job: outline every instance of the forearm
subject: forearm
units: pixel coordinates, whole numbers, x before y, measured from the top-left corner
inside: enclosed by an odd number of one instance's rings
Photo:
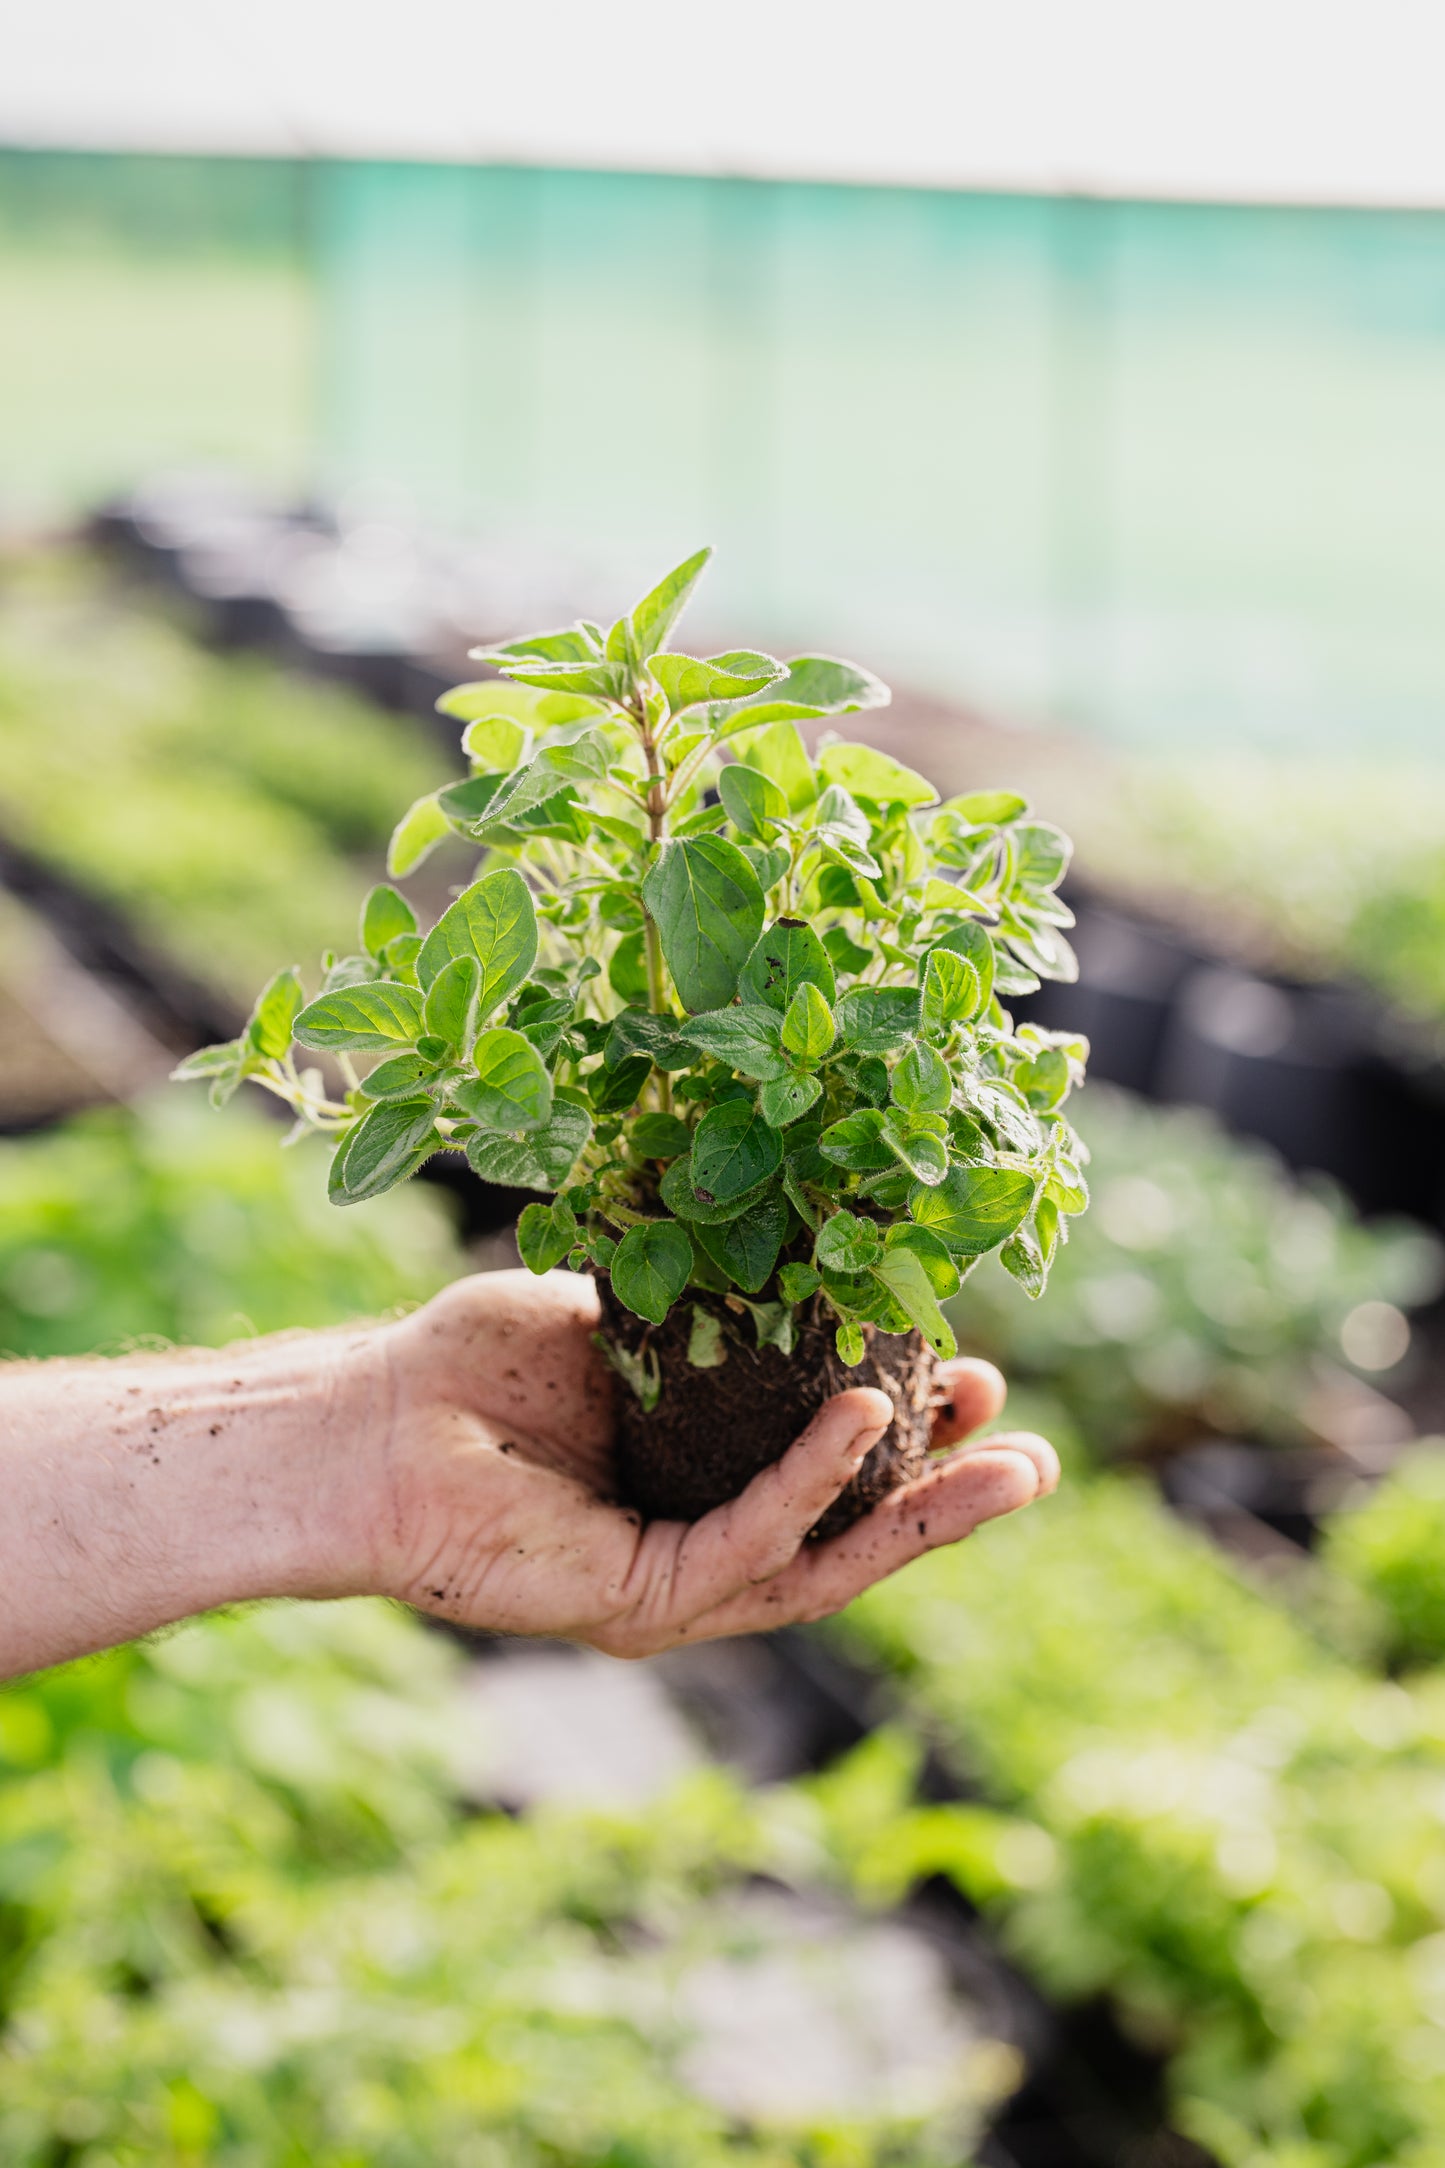
[[[374,1334],[349,1331],[256,1341],[226,1350],[71,1363],[0,1365],[0,1676],[14,1675],[99,1649],[217,1605],[270,1596],[333,1596],[360,1586],[365,1546],[355,1472],[356,1451],[384,1416],[385,1368],[372,1359]]]

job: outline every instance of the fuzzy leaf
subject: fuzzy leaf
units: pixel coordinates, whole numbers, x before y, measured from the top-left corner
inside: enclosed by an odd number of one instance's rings
[[[684,1006],[694,1013],[722,1008],[733,999],[740,972],[760,934],[765,913],[764,895],[754,870],[736,847],[717,835],[669,841],[643,882],[643,902],[659,929],[664,956]]]
[[[694,1059],[694,1049],[685,1035],[687,1027],[684,1021],[670,1016],[658,1016],[642,1008],[628,1007],[614,1019],[605,1043],[604,1060],[609,1068],[632,1056],[644,1053],[657,1068],[671,1072],[688,1068]]]
[[[718,1318],[700,1305],[695,1304],[692,1309],[692,1322],[686,1356],[687,1361],[694,1367],[702,1369],[720,1366],[727,1358],[727,1348],[722,1326]]]
[[[686,1123],[671,1113],[653,1112],[640,1116],[632,1127],[629,1140],[632,1146],[642,1157],[670,1160],[688,1151],[691,1143],[691,1133]]]
[[[815,1268],[807,1264],[794,1262],[782,1266],[779,1275],[780,1289],[785,1299],[791,1303],[802,1302],[812,1296],[821,1285],[821,1276]]]
[[[745,733],[732,736],[738,758],[779,785],[794,815],[805,811],[817,797],[817,782],[803,739],[793,721],[776,721],[764,728],[748,727]],[[744,708],[737,719],[738,731],[742,733],[744,722],[751,724],[750,711]]]
[[[1000,826],[1015,820],[1027,810],[1027,801],[1017,793],[1004,790],[985,790],[953,797],[945,801],[941,810],[958,815],[961,819],[977,826]]]
[[[359,925],[359,937],[362,948],[379,960],[390,941],[404,935],[415,933],[418,925],[411,905],[396,889],[387,884],[379,884],[371,889],[364,902]]]
[[[818,1264],[827,1270],[850,1274],[861,1273],[883,1255],[883,1242],[879,1228],[872,1222],[841,1209],[825,1221],[817,1236],[815,1253]]]
[[[744,1293],[760,1293],[773,1272],[789,1223],[789,1210],[785,1199],[775,1190],[732,1220],[724,1223],[699,1223],[696,1236],[704,1250]]]
[[[740,699],[775,682],[785,674],[785,666],[757,651],[736,650],[702,660],[679,654],[657,654],[651,661],[652,674],[666,696],[674,714],[702,702]]]
[[[292,968],[277,973],[257,998],[242,1038],[247,1050],[267,1059],[282,1060],[290,1050],[295,1023],[305,999],[298,971]]]
[[[760,936],[740,974],[740,992],[744,1001],[759,1002],[785,1014],[800,985],[812,984],[830,1005],[836,997],[836,979],[829,953],[811,926],[799,918],[782,918]]]
[[[476,1041],[472,1056],[477,1075],[453,1087],[451,1095],[457,1106],[483,1130],[513,1133],[537,1128],[547,1121],[552,1111],[552,1081],[537,1051],[522,1034],[505,1026],[486,1030]]]
[[[435,1129],[435,1108],[429,1098],[375,1104],[346,1136],[332,1161],[328,1189],[333,1204],[348,1205],[376,1198],[412,1174],[442,1141]]]
[[[515,868],[504,868],[480,878],[449,906],[427,937],[416,961],[421,986],[428,988],[447,963],[458,956],[473,955],[481,967],[477,1014],[485,1019],[523,983],[530,973],[537,956],[538,934],[535,910],[527,885]]]
[[[687,1153],[671,1163],[659,1184],[659,1195],[664,1206],[678,1218],[696,1226],[704,1224],[721,1224],[734,1218],[760,1200],[766,1189],[766,1182],[759,1183],[752,1189],[725,1200],[701,1196],[693,1181],[691,1153]]]
[[[900,804],[913,808],[934,803],[938,794],[926,778],[874,748],[863,744],[837,743],[826,747],[818,756],[817,771],[823,782],[839,784],[856,797],[866,798],[877,804]]]
[[[784,1049],[798,1060],[811,1065],[821,1061],[832,1048],[836,1034],[833,1014],[828,1002],[815,984],[806,981],[796,989],[783,1020],[781,1036]]]
[[[750,1078],[761,1080],[780,1079],[788,1073],[781,1051],[781,1024],[774,1010],[758,1003],[716,1010],[694,1018],[682,1027],[681,1035],[692,1044]]]
[[[393,831],[387,854],[387,871],[394,878],[405,877],[421,864],[438,842],[450,835],[451,826],[439,803],[439,793],[432,792],[415,801]]]
[[[862,1364],[865,1351],[865,1341],[861,1326],[849,1320],[838,1327],[835,1338],[836,1349],[840,1360],[846,1367],[852,1368]]]
[[[876,1110],[864,1108],[844,1117],[824,1130],[818,1140],[818,1149],[824,1158],[852,1172],[879,1171],[893,1167],[894,1156],[884,1138],[884,1116]]]
[[[673,627],[689,599],[712,554],[711,546],[702,548],[668,573],[630,612],[636,651],[646,661],[665,646]]]
[[[935,947],[929,952],[923,972],[920,1008],[920,1029],[930,1038],[944,1039],[955,1023],[972,1018],[983,1005],[983,986],[977,967],[966,957],[947,948]]]
[[[297,1042],[310,1048],[332,1051],[369,1051],[394,1049],[399,1044],[413,1044],[423,1031],[423,999],[418,989],[396,982],[380,981],[339,989],[321,996],[301,1012],[294,1023]]]
[[[683,1293],[692,1269],[692,1247],[686,1231],[674,1220],[661,1220],[630,1227],[611,1262],[610,1274],[613,1291],[624,1306],[654,1325],[662,1325],[673,1302]]]
[[[910,1192],[909,1209],[916,1223],[938,1234],[956,1255],[978,1256],[999,1245],[1022,1223],[1031,1208],[1036,1186],[1032,1177],[1016,1169],[984,1168],[952,1168],[938,1186],[920,1185]]]
[[[882,1258],[872,1266],[873,1273],[924,1337],[936,1355],[946,1361],[957,1353],[956,1337],[940,1309],[922,1260],[908,1248],[896,1246],[885,1250]]]
[[[919,994],[911,989],[854,987],[843,995],[837,1009],[837,1025],[846,1046],[860,1054],[886,1054],[904,1045],[917,1031],[919,1019]]]
[[[416,1098],[428,1074],[428,1066],[417,1054],[407,1053],[383,1061],[366,1078],[361,1088],[367,1098],[377,1101]]]
[[[936,1297],[945,1300],[956,1294],[961,1283],[961,1273],[947,1246],[938,1235],[915,1223],[903,1221],[889,1226],[885,1239],[886,1249],[906,1248],[919,1258]]]
[[[523,1209],[517,1224],[517,1244],[522,1263],[535,1274],[542,1275],[556,1267],[572,1248],[578,1237],[578,1223],[571,1206],[559,1199],[550,1204],[531,1203]]]
[[[490,1132],[470,1137],[466,1144],[466,1155],[474,1171],[484,1180],[503,1186],[555,1191],[564,1186],[592,1133],[591,1116],[573,1101],[556,1100],[549,1122],[518,1139]]]
[[[426,995],[423,1013],[426,1032],[464,1053],[469,1052],[476,1031],[481,980],[480,966],[475,956],[459,956],[442,968],[433,981]]]
[[[767,826],[788,820],[790,810],[786,796],[778,785],[757,770],[743,764],[733,763],[721,768],[716,785],[724,808],[736,827],[751,839],[761,838]]]
[[[925,1044],[915,1044],[907,1050],[892,1072],[891,1091],[893,1102],[907,1114],[944,1112],[949,1108],[953,1084],[947,1065],[935,1049]]]
[[[694,1187],[715,1203],[738,1197],[772,1175],[782,1163],[782,1147],[778,1135],[748,1101],[738,1099],[713,1108],[704,1116],[695,1133],[691,1155],[691,1179]]]
[[[758,1095],[759,1111],[771,1128],[784,1129],[805,1114],[822,1097],[821,1081],[814,1075],[801,1076],[787,1075],[763,1084]]]

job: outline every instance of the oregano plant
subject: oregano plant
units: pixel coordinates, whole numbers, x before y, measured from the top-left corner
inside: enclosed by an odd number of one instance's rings
[[[197,1053],[176,1074],[207,1079],[218,1105],[246,1078],[290,1104],[296,1128],[331,1139],[330,1197],[345,1206],[383,1194],[441,1148],[461,1149],[484,1180],[540,1193],[518,1220],[520,1255],[537,1274],[565,1264],[598,1276],[604,1347],[619,1377],[623,1476],[647,1510],[698,1511],[740,1487],[840,1381],[880,1382],[892,1393],[899,1418],[846,1514],[910,1472],[925,1445],[932,1361],[956,1350],[943,1306],[988,1251],[1035,1297],[1086,1193],[1080,1145],[1063,1110],[1087,1057],[1084,1041],[1013,1022],[1005,1002],[1075,971],[1059,889],[1070,845],[1013,793],[993,788],[948,799],[886,752],[838,736],[832,719],[887,703],[888,689],[864,669],[826,655],[782,661],[750,649],[693,658],[669,642],[711,552],[700,550],[607,630],[588,621],[474,653],[497,674],[448,692],[438,706],[460,723],[469,774],[412,806],[394,831],[388,872],[403,883],[442,838],[459,833],[483,850],[478,875],[425,930],[398,885],[376,886],[363,903],[357,948],[325,957],[313,999],[293,968],[270,981],[238,1040]]]

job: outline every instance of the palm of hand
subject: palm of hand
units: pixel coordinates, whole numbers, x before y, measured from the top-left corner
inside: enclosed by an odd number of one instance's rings
[[[752,1631],[824,1615],[922,1551],[964,1536],[981,1521],[1015,1509],[1057,1481],[1057,1462],[1045,1441],[1022,1435],[955,1453],[829,1543],[808,1544],[807,1532],[850,1477],[892,1417],[884,1394],[856,1388],[831,1399],[791,1450],[735,1500],[695,1524],[651,1523],[613,1502],[612,1379],[592,1339],[598,1317],[595,1289],[585,1277],[509,1272],[464,1279],[385,1335],[392,1410],[385,1451],[381,1584],[408,1602],[461,1623],[509,1632],[566,1636],[619,1655],[643,1656],[679,1642]],[[1004,1385],[990,1365],[950,1364],[945,1381],[954,1398],[935,1423],[935,1445],[950,1445],[999,1411]]]

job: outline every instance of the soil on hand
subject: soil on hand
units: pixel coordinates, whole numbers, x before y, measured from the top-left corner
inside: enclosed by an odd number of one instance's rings
[[[852,1386],[879,1387],[894,1402],[895,1418],[854,1479],[811,1531],[817,1538],[834,1535],[851,1525],[888,1493],[922,1473],[926,1463],[933,1409],[938,1401],[935,1358],[918,1332],[889,1336],[866,1326],[863,1362],[847,1367],[837,1357],[833,1328],[816,1302],[799,1311],[794,1349],[785,1356],[773,1345],[758,1348],[751,1313],[732,1311],[726,1298],[698,1292],[675,1306],[661,1327],[651,1326],[617,1302],[606,1275],[599,1275],[603,1338],[630,1353],[656,1359],[662,1394],[649,1414],[621,1375],[614,1376],[619,1475],[625,1499],[650,1519],[696,1519],[740,1493],[756,1474],[780,1457],[831,1395]],[[700,1369],[687,1358],[695,1304],[716,1317],[722,1328],[725,1360]]]

